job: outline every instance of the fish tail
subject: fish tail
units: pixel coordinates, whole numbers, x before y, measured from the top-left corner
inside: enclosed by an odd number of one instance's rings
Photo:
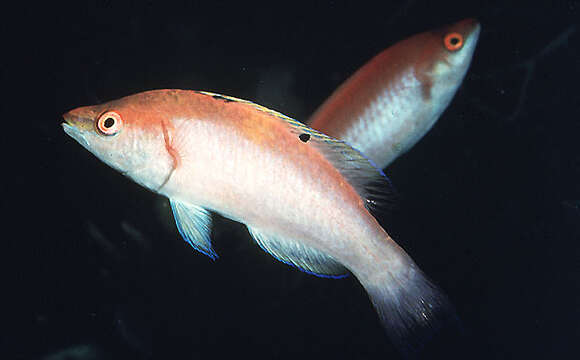
[[[429,343],[433,340],[436,334],[445,328],[452,326],[459,328],[460,324],[453,306],[445,294],[423,274],[421,270],[407,257],[409,263],[380,273],[380,275],[374,274],[371,279],[359,279],[366,290],[390,339],[402,354],[408,357],[414,357]]]

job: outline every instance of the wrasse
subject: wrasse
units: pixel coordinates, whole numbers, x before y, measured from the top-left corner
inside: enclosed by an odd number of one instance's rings
[[[315,113],[309,121],[311,127],[335,138],[341,139],[362,152],[380,168],[384,168],[400,155],[407,151],[419,141],[431,128],[451,101],[463,79],[471,61],[480,31],[480,24],[475,19],[467,19],[439,29],[418,34],[399,42],[380,53],[361,68],[336,90]]]
[[[359,280],[366,290],[393,342],[404,352],[416,350],[438,325],[454,313],[444,293],[430,282],[413,261],[391,238],[368,211],[367,206],[372,203],[372,192],[363,186],[371,180],[385,177],[361,153],[343,142],[329,137],[281,114],[250,102],[211,93],[181,90],[154,90],[133,95],[99,105],[81,107],[64,114],[64,131],[104,162],[150,190],[169,198],[178,228],[184,239],[196,249],[212,258],[217,257],[210,240],[211,211],[243,223],[260,247],[277,259],[309,273],[325,277],[341,277],[350,272]]]

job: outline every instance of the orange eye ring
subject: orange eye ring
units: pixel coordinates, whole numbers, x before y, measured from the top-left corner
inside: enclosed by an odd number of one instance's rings
[[[455,51],[459,50],[463,46],[464,42],[463,36],[458,33],[454,32],[446,35],[444,39],[444,44],[448,51]]]
[[[114,135],[118,133],[121,129],[123,125],[123,122],[120,114],[114,111],[108,111],[99,116],[96,125],[98,131],[105,135]]]

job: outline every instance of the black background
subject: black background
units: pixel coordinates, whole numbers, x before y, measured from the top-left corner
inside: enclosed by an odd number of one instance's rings
[[[219,259],[215,262],[191,249],[178,235],[165,199],[146,191],[103,164],[62,132],[60,115],[67,110],[154,88],[177,88],[206,90],[251,100],[304,121],[340,83],[375,54],[402,38],[471,16],[480,19],[482,31],[471,68],[450,107],[423,140],[386,170],[399,192],[398,204],[390,214],[378,216],[386,229],[451,297],[464,324],[463,334],[442,339],[422,354],[427,358],[577,358],[579,333],[580,207],[579,105],[580,101],[579,2],[440,1],[370,2],[273,2],[267,6],[241,2],[212,2],[162,5],[154,1],[90,1],[75,5],[13,5],[2,10],[0,77],[2,82],[3,210],[0,358],[5,359],[40,359],[72,347],[69,359],[112,359],[145,358],[176,359],[236,357],[269,358],[397,358],[361,286],[351,277],[344,280],[326,280],[304,274],[276,261],[256,247],[242,225],[218,217],[213,236]]]

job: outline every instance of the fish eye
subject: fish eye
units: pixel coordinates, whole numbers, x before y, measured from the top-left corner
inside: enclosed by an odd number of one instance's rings
[[[455,51],[459,50],[463,46],[464,40],[462,35],[458,33],[454,32],[446,35],[444,39],[444,44],[448,51]]]
[[[105,135],[114,135],[118,133],[121,129],[123,124],[122,118],[121,118],[120,114],[114,111],[108,111],[101,115],[98,119],[96,125],[98,131]]]

